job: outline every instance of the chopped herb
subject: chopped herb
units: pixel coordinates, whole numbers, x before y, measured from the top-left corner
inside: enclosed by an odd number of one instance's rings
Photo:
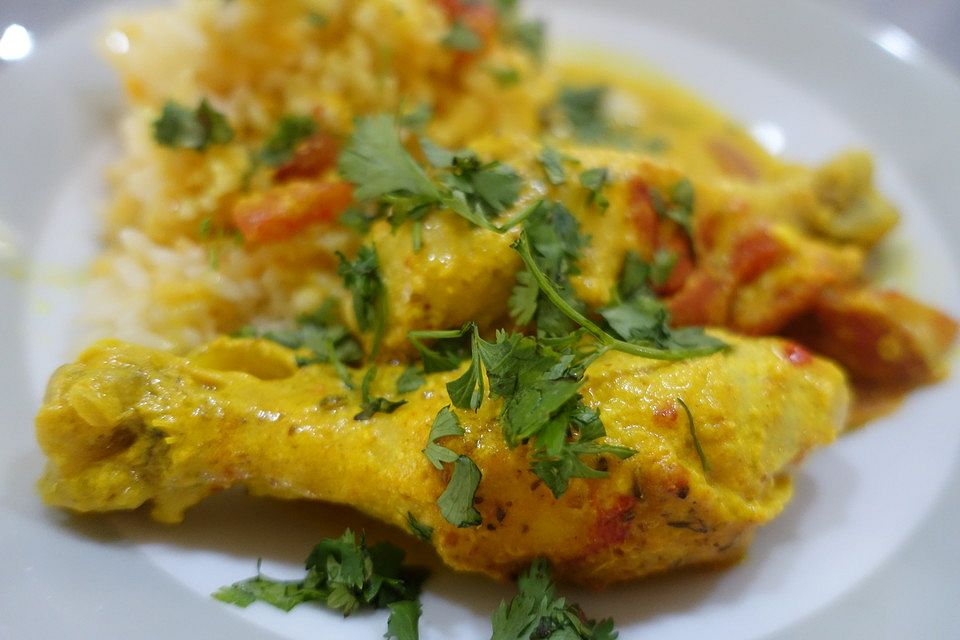
[[[214,109],[204,97],[200,102],[197,108],[192,110],[173,101],[169,101],[164,105],[161,115],[153,124],[154,140],[161,145],[174,148],[185,148],[201,151],[212,145],[229,143],[233,138],[234,132],[224,115]]]
[[[542,166],[549,182],[554,185],[561,185],[565,183],[566,179],[566,174],[563,163],[567,158],[555,149],[548,146],[543,148],[538,157],[538,159]]]
[[[413,392],[425,384],[425,379],[422,370],[414,366],[408,366],[396,380],[396,385],[397,393],[402,394]]]
[[[670,189],[670,203],[665,202],[663,195],[659,191],[651,190],[651,194],[655,211],[662,217],[672,220],[682,227],[689,237],[693,236],[693,218],[695,202],[695,190],[693,185],[687,178],[683,178]]]
[[[363,349],[358,341],[343,324],[339,301],[333,298],[329,298],[313,312],[299,316],[296,321],[296,326],[292,329],[261,332],[252,327],[243,327],[238,334],[247,337],[259,337],[270,340],[297,351],[297,362],[298,366],[322,363],[331,363],[349,389],[353,387],[351,374],[346,367],[359,365],[364,357]]]
[[[609,171],[605,168],[596,168],[583,171],[580,175],[580,184],[589,191],[587,203],[591,205],[596,204],[599,208],[604,209],[609,208],[609,201],[602,192],[608,181],[609,177]]]
[[[354,420],[361,421],[365,421],[370,419],[377,413],[392,413],[401,406],[406,404],[407,400],[393,401],[383,397],[371,397],[370,388],[376,376],[377,371],[377,367],[370,367],[364,376],[361,385],[361,411],[354,416]]]
[[[575,138],[587,142],[595,142],[602,139],[610,133],[610,126],[607,120],[604,106],[608,88],[604,86],[595,86],[581,88],[566,86],[561,88],[557,101],[560,110],[571,127]]]
[[[709,473],[710,467],[697,434],[695,423],[692,413],[687,405],[681,398],[677,397],[676,399],[683,409],[687,418],[690,434],[703,469],[704,473]]]
[[[338,273],[342,278],[345,285],[352,295],[353,308],[358,328],[364,332],[373,331],[373,344],[371,350],[371,358],[375,357],[379,350],[385,328],[386,316],[386,294],[379,270],[378,258],[374,248],[367,246],[361,246],[354,261],[350,261],[338,252],[340,262]]]
[[[438,175],[436,183],[401,143],[396,119],[387,115],[359,118],[355,130],[340,157],[338,165],[342,175],[356,186],[355,197],[361,202],[373,201],[381,206],[382,215],[388,216],[394,227],[408,220],[418,221],[432,209],[446,208],[477,226],[501,233],[517,223],[514,219],[503,226],[496,226],[488,219],[515,205],[524,182],[513,169],[499,162],[481,162],[472,151],[453,153],[429,142],[426,138],[420,137],[420,147]]]
[[[530,242],[525,231],[513,245],[518,252],[542,293],[565,316],[585,330],[598,340],[601,350],[615,350],[651,359],[678,360],[712,354],[727,347],[725,343],[706,334],[701,329],[691,327],[673,330],[668,327],[669,316],[661,304],[654,299],[643,296],[627,303],[605,309],[600,312],[621,339],[616,338],[584,315],[567,300],[540,267],[531,252]]]
[[[520,81],[520,73],[516,68],[510,67],[488,67],[487,71],[494,79],[497,83],[503,87],[507,87],[515,85]]]
[[[310,116],[287,115],[280,120],[275,131],[260,150],[258,154],[258,159],[268,166],[275,167],[287,162],[293,155],[298,143],[314,134],[317,127],[315,120]]]
[[[339,223],[346,227],[351,229],[359,235],[366,235],[369,231],[373,222],[376,218],[376,215],[371,216],[361,209],[357,207],[350,207],[339,216]]]
[[[536,559],[528,570],[518,578],[518,593],[509,604],[502,601],[492,617],[493,634],[491,640],[527,640],[540,639],[569,640],[615,640],[617,636],[612,619],[607,619],[597,622],[587,619],[578,605],[566,602],[566,598],[557,598],[551,578],[549,565],[545,559]]]
[[[457,417],[448,406],[440,410],[435,419],[428,437],[428,443],[423,452],[434,467],[441,470],[444,463],[451,463],[456,461],[458,457],[457,453],[437,443],[440,438],[463,435],[465,430],[461,427]]]
[[[315,11],[311,11],[307,13],[307,18],[310,24],[315,27],[323,27],[329,24],[329,19],[325,16]]]
[[[494,4],[497,11],[503,40],[509,42],[514,42],[527,51],[537,62],[541,62],[543,58],[545,38],[545,27],[543,21],[533,20],[522,20],[519,15],[517,3],[513,0],[496,0]]]
[[[585,310],[585,305],[575,296],[569,277],[579,273],[577,266],[581,248],[587,244],[587,238],[580,234],[578,222],[562,204],[554,202],[541,207],[523,222],[524,233],[530,238],[537,263],[567,302],[575,308]],[[532,274],[528,270],[517,273],[517,283],[508,302],[512,317],[522,326],[535,321],[538,335],[542,337],[553,337],[565,335],[576,329],[576,325],[566,317],[541,293],[540,288]]]
[[[454,461],[453,472],[447,487],[439,497],[437,503],[441,513],[446,520],[455,526],[461,528],[479,525],[482,521],[481,515],[473,506],[476,491],[481,480],[482,474],[476,465],[469,457],[461,455]]]
[[[421,103],[416,107],[409,111],[404,112],[400,117],[398,122],[401,127],[415,131],[422,131],[429,122],[433,114],[433,109],[429,103]]]
[[[483,45],[481,38],[462,21],[458,20],[453,23],[450,30],[442,41],[443,45],[451,50],[463,52],[475,52],[481,49]]]
[[[471,357],[470,365],[461,377],[449,382],[446,386],[449,397],[455,406],[462,409],[477,410],[482,403],[484,392],[483,372],[481,366],[480,338],[477,326],[472,324]]]
[[[212,595],[219,600],[242,607],[260,600],[287,612],[303,602],[318,602],[347,616],[359,608],[384,608],[395,602],[416,600],[426,573],[403,567],[404,551],[388,543],[381,543],[367,548],[363,534],[358,539],[348,528],[341,538],[325,539],[315,546],[305,563],[306,575],[303,580],[281,581],[262,576],[259,561],[255,577],[222,588]]]
[[[478,211],[485,216],[489,217],[502,212],[513,205],[519,197],[523,182],[522,178],[510,167],[497,161],[483,163],[473,154],[469,152],[453,156],[451,172],[442,176],[442,180],[451,190],[454,195],[461,194],[472,211]]]
[[[468,323],[458,330],[414,331],[408,332],[408,339],[418,351],[422,361],[424,373],[430,373],[455,370],[469,354],[463,339],[473,329],[473,323]],[[424,344],[422,340],[435,340],[433,346],[429,347]]]
[[[430,526],[420,522],[414,517],[412,513],[408,512],[407,515],[407,524],[410,530],[416,537],[425,542],[431,542],[434,529]]]
[[[343,177],[356,185],[355,198],[360,201],[376,200],[391,195],[402,195],[424,203],[438,203],[442,195],[400,141],[397,121],[389,114],[358,118],[353,134],[341,154],[338,163],[339,170]]]
[[[422,610],[421,604],[417,601],[407,600],[388,604],[390,611],[387,627],[387,631],[384,637],[388,640],[419,640],[418,625]]]
[[[513,29],[513,39],[531,55],[535,61],[540,62],[543,60],[545,45],[545,26],[543,22],[538,20],[529,20],[517,23]]]
[[[653,261],[650,267],[650,281],[656,286],[663,286],[669,279],[677,262],[678,258],[676,253],[668,250],[658,249],[653,256]]]

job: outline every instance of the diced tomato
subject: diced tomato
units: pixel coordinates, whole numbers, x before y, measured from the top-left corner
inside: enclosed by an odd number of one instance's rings
[[[690,243],[683,229],[671,221],[662,221],[658,230],[657,249],[669,251],[676,256],[676,261],[666,281],[660,285],[654,285],[654,289],[657,294],[662,296],[674,293],[682,288],[686,280],[694,270],[694,261]]]
[[[735,241],[730,258],[730,269],[738,284],[748,284],[754,281],[783,257],[785,250],[781,243],[766,229],[761,227],[754,229],[743,234]]]
[[[278,182],[285,182],[296,179],[304,179],[317,178],[335,166],[340,150],[340,145],[338,139],[323,133],[313,135],[302,142],[297,146],[291,159],[277,168],[273,179]]]
[[[713,274],[703,269],[697,269],[690,275],[679,292],[666,301],[666,305],[671,314],[673,322],[678,326],[723,326],[727,323],[731,301],[734,290],[732,279],[726,279]]]
[[[248,242],[273,242],[290,238],[313,224],[334,221],[353,201],[353,186],[345,182],[318,182],[301,180],[282,184],[263,192],[246,197],[237,202],[233,211],[233,221]]]

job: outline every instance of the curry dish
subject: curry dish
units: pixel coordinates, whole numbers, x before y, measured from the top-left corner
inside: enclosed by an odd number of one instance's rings
[[[39,487],[47,504],[85,513],[150,507],[153,518],[174,524],[200,499],[238,484],[256,494],[345,504],[430,540],[449,566],[507,580],[542,556],[564,580],[598,587],[683,566],[726,563],[742,555],[757,528],[781,512],[791,497],[791,473],[806,455],[916,387],[942,379],[958,324],[925,303],[870,285],[865,262],[897,223],[898,211],[874,187],[871,157],[853,150],[813,168],[771,157],[738,126],[670,83],[599,56],[595,64],[561,65],[545,54],[540,26],[521,17],[511,3],[446,0],[233,0],[194,0],[119,20],[107,37],[107,54],[119,71],[129,106],[122,125],[123,156],[111,170],[103,254],[95,265],[89,320],[102,337],[54,375],[36,421],[39,441],[50,460]]]

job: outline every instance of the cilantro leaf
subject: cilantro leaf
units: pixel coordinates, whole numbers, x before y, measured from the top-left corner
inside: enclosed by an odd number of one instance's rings
[[[579,177],[581,185],[589,191],[587,202],[590,205],[595,204],[601,209],[605,209],[609,207],[609,200],[601,193],[609,178],[609,171],[605,168],[594,168],[582,172]]]
[[[453,23],[450,30],[442,41],[442,44],[449,49],[462,52],[474,52],[480,50],[483,45],[481,38],[462,21],[458,20]]]
[[[578,87],[565,86],[560,89],[557,99],[557,105],[571,127],[576,138],[585,142],[594,142],[602,139],[609,134],[610,128],[605,112],[605,102],[608,91],[608,87],[602,86]]]
[[[364,355],[361,345],[343,324],[339,302],[334,298],[328,298],[314,312],[302,315],[296,319],[296,327],[291,329],[260,332],[252,327],[241,328],[237,335],[245,337],[258,337],[273,341],[297,352],[297,363],[299,367],[321,363],[331,363],[347,387],[352,388],[352,378],[347,366],[356,366],[362,362]]]
[[[433,534],[433,527],[420,522],[414,517],[412,513],[408,512],[407,515],[407,524],[409,529],[416,537],[425,542],[430,542]]]
[[[402,144],[400,140],[397,122],[393,115],[382,115],[361,117],[356,122],[355,129],[339,158],[338,166],[342,177],[356,185],[355,197],[360,201],[375,200],[391,194],[400,194],[429,202],[439,202],[441,197],[436,187]]]
[[[663,195],[656,188],[650,191],[654,209],[660,217],[669,219],[681,226],[689,237],[693,237],[693,218],[696,199],[694,186],[687,178],[683,178],[671,187],[669,196],[669,203],[665,200]]]
[[[276,130],[259,151],[258,158],[267,165],[273,167],[278,166],[290,160],[298,143],[314,134],[317,128],[316,121],[310,116],[287,115],[280,120]]]
[[[453,155],[449,172],[441,176],[441,181],[450,189],[452,197],[446,197],[444,203],[459,213],[457,200],[463,201],[472,213],[479,214],[486,218],[499,214],[514,204],[519,197],[523,182],[522,178],[510,167],[497,161],[484,163],[471,151]],[[438,151],[435,149],[430,152],[436,160],[440,159]]]
[[[399,640],[419,640],[418,625],[422,611],[422,607],[418,601],[407,600],[388,604],[390,611],[387,626],[387,631],[383,638]]]
[[[479,344],[483,341],[479,338],[478,329],[474,323],[472,327],[472,335],[471,364],[463,374],[458,378],[446,384],[448,394],[453,404],[457,407],[463,409],[477,410],[482,403],[484,392],[483,372],[481,368]]]
[[[678,257],[676,253],[665,249],[659,249],[654,253],[653,261],[650,267],[650,282],[656,286],[662,286],[668,281],[672,272],[678,261]]]
[[[371,418],[377,413],[392,413],[401,406],[407,403],[407,400],[393,401],[383,397],[371,397],[370,388],[376,376],[377,371],[377,367],[370,367],[364,376],[361,385],[361,411],[354,416],[354,420],[361,421],[365,421]]]
[[[372,330],[374,334],[371,357],[375,357],[378,352],[385,328],[386,316],[386,294],[380,274],[378,257],[374,248],[366,246],[361,246],[354,261],[350,261],[341,253],[337,252],[340,262],[337,272],[343,280],[346,287],[352,294],[353,308],[358,328],[364,332]]]
[[[461,528],[479,525],[482,521],[481,514],[473,506],[476,491],[482,477],[480,470],[469,457],[462,455],[455,460],[452,475],[447,487],[439,497],[437,503],[441,513],[446,520],[455,526]]]
[[[617,331],[621,339],[615,337],[591,320],[567,300],[544,272],[531,252],[530,241],[524,231],[512,246],[517,250],[526,266],[535,279],[542,293],[561,313],[587,331],[599,342],[601,350],[615,350],[652,359],[677,360],[708,355],[728,347],[725,343],[703,333],[702,329],[692,328],[670,330],[668,326],[668,314],[654,307],[657,301],[644,298],[626,304],[630,307],[637,303],[635,308],[618,309],[615,313],[609,308],[600,312],[611,323],[610,315],[621,327]]]
[[[543,559],[535,559],[525,573],[518,578],[518,593],[509,604],[502,601],[492,617],[493,634],[491,640],[531,640],[535,639],[572,640],[615,640],[617,635],[613,628],[613,621],[608,619],[598,622],[586,619],[580,607],[556,596],[556,591],[551,579],[549,563]]]
[[[576,297],[568,278],[580,272],[577,267],[581,249],[588,241],[580,234],[578,222],[562,204],[554,202],[541,207],[524,221],[523,227],[533,247],[534,259],[567,303],[576,309],[585,310],[585,305]],[[519,324],[524,325],[535,319],[538,336],[554,336],[567,335],[576,328],[574,323],[561,313],[540,291],[535,279],[529,270],[518,273],[517,282],[509,302],[510,314]],[[533,290],[536,285],[538,290],[535,295]]]
[[[184,148],[202,151],[211,145],[228,143],[234,138],[234,131],[223,114],[215,110],[204,97],[196,108],[192,110],[173,101],[166,101],[160,116],[153,124],[154,139],[159,145],[175,148]]]
[[[348,528],[339,539],[324,539],[313,548],[305,563],[306,573],[304,579],[287,581],[275,580],[261,575],[258,565],[255,577],[222,588],[212,595],[222,601],[244,607],[256,601],[262,601],[287,611],[304,602],[319,602],[346,615],[361,607],[383,608],[395,602],[417,599],[425,575],[422,571],[402,567],[404,551],[387,543],[381,543],[369,549],[362,534],[359,539]]]
[[[418,351],[422,361],[424,373],[430,373],[454,370],[459,367],[460,363],[469,355],[462,339],[472,330],[474,324],[468,323],[458,330],[418,331],[412,331],[408,333],[408,339]],[[430,346],[425,345],[423,340],[435,340],[434,344]]]
[[[402,394],[414,391],[425,384],[425,379],[422,371],[418,368],[413,366],[408,366],[396,380],[396,387],[397,393]]]
[[[548,146],[543,148],[541,152],[538,156],[538,160],[542,166],[549,182],[554,185],[561,185],[565,183],[566,179],[566,173],[563,164],[566,157],[555,149]]]
[[[423,452],[434,467],[441,470],[444,463],[456,462],[458,454],[448,448],[436,443],[440,438],[464,435],[464,430],[460,425],[458,418],[448,406],[441,409],[433,422],[426,447]]]

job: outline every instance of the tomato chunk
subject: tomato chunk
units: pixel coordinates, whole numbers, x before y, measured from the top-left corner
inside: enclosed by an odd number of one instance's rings
[[[233,209],[233,221],[248,242],[273,242],[290,238],[313,224],[334,221],[353,201],[353,186],[345,182],[321,182],[300,180],[286,183],[239,200]]]

